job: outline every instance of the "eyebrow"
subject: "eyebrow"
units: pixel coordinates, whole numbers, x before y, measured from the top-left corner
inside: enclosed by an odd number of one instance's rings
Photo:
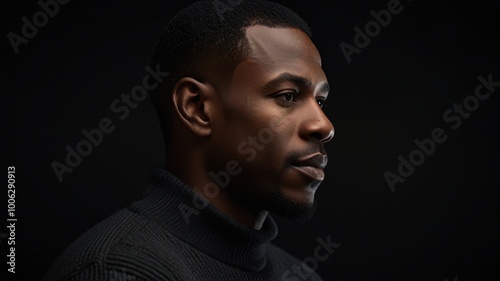
[[[303,88],[310,88],[312,84],[312,82],[306,78],[289,73],[286,73],[288,72],[282,74],[268,82],[263,86],[264,91],[269,91],[274,90],[286,82],[290,82],[295,84]],[[330,91],[330,87],[328,83],[324,82],[321,86],[319,90],[319,92],[324,92],[328,93]]]

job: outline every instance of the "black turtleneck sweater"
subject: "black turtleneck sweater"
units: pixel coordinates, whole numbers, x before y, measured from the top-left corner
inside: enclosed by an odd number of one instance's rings
[[[294,274],[299,266],[301,272],[305,272],[301,267],[301,262],[284,251],[269,242],[277,236],[277,228],[273,219],[268,215],[260,230],[252,229],[233,220],[211,205],[204,208],[196,215],[190,215],[188,224],[179,209],[179,205],[193,206],[193,198],[195,194],[192,189],[175,176],[162,168],[155,168],[152,173],[152,181],[144,198],[109,217],[85,233],[66,249],[43,277],[42,281],[60,281],[64,280],[79,281],[124,280],[128,281],[151,280],[177,280],[181,281],[200,280],[232,281],[271,280],[322,280],[317,274]]]

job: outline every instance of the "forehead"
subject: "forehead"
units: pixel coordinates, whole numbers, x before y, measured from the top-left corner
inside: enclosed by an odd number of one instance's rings
[[[259,59],[264,59],[269,62],[273,63],[278,62],[285,62],[298,59],[311,62],[316,64],[321,65],[321,59],[318,51],[308,36],[301,30],[293,28],[274,28],[258,25],[247,28],[246,33],[246,37],[249,43],[251,50],[250,58]]]
[[[247,27],[246,34],[246,38],[249,44],[251,52],[236,68],[235,74],[243,75],[254,82],[259,82],[259,80],[277,76],[285,72],[306,78],[315,84],[327,79],[321,67],[321,58],[318,51],[308,36],[303,31],[293,28],[274,28],[258,25]]]

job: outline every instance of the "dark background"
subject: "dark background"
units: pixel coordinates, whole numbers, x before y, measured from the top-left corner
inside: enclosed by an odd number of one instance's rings
[[[373,19],[369,11],[385,9],[388,1],[322,1],[281,1],[304,18],[313,29],[313,39],[322,55],[324,67],[333,89],[327,110],[337,133],[327,147],[330,158],[326,178],[317,193],[319,209],[313,221],[300,225],[278,218],[280,233],[275,242],[301,259],[311,256],[317,244],[316,238],[331,235],[332,241],[342,244],[327,260],[319,264],[318,272],[326,280],[455,280],[500,280],[500,162],[500,97],[500,87],[471,114],[456,131],[441,117],[445,111],[474,93],[478,76],[493,74],[493,80],[500,81],[499,55],[500,45],[500,6],[498,1],[400,1],[404,9],[358,54],[353,54],[351,64],[347,63],[339,47],[340,42],[353,43],[355,25],[362,28]],[[163,27],[174,13],[191,1],[73,1],[61,6],[59,12],[26,44],[21,44],[19,53],[15,54],[6,36],[7,32],[21,33],[23,15],[30,19],[40,8],[36,2],[7,0],[1,6],[2,48],[1,68],[2,123],[1,148],[3,167],[16,166],[17,182],[16,279],[10,273],[5,280],[37,280],[63,249],[90,227],[139,197],[149,181],[151,168],[163,163],[162,135],[150,101],[143,101],[123,122],[110,109],[111,102],[140,84]],[[73,147],[84,138],[81,131],[97,128],[100,120],[107,117],[117,126],[73,172],[64,174],[64,181],[60,184],[51,167],[52,161],[64,162],[66,145]],[[392,193],[383,175],[388,170],[396,173],[400,155],[406,158],[415,148],[414,139],[430,138],[433,128],[443,128],[448,137],[405,182],[396,184],[396,191]],[[2,239],[2,260],[6,259],[6,240]]]

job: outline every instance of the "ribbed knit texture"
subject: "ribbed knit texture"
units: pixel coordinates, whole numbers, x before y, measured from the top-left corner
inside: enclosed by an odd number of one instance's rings
[[[192,207],[195,194],[189,186],[163,168],[158,167],[152,171],[152,181],[143,199],[135,202],[106,219],[85,233],[65,250],[43,277],[41,281],[83,281],[120,280],[134,281],[147,280],[177,280],[182,281],[201,280],[230,281],[301,280],[322,280],[314,273],[307,279],[287,274],[288,278],[282,278],[283,274],[300,265],[300,261],[269,242],[277,236],[277,227],[272,217],[268,216],[260,230],[252,229],[233,220],[210,204],[189,217],[189,224],[185,221],[179,208],[181,204]]]

